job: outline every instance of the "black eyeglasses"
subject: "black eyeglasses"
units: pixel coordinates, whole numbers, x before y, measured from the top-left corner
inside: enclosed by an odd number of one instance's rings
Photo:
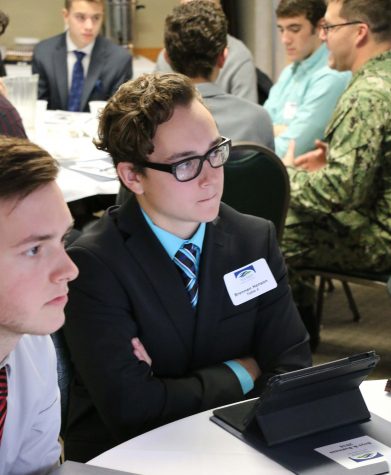
[[[353,21],[342,23],[329,25],[327,24],[321,25],[321,27],[326,35],[327,35],[329,31],[337,27],[341,27],[346,26],[358,24],[363,24],[364,22],[359,20],[355,20]]]
[[[222,137],[222,142],[214,146],[206,152],[206,154],[202,156],[193,156],[179,161],[173,164],[164,164],[146,161],[142,163],[142,166],[148,168],[166,172],[173,174],[176,179],[181,182],[189,181],[197,177],[201,172],[204,162],[207,160],[212,168],[219,168],[225,164],[229,157],[231,146],[231,139]]]

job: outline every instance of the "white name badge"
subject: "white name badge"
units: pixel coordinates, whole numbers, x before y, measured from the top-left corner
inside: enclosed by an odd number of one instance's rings
[[[271,271],[265,259],[263,258],[256,261],[223,276],[227,290],[233,304],[236,306],[259,296],[277,287],[277,284]]]
[[[287,102],[284,107],[283,114],[283,118],[287,120],[290,120],[294,118],[296,114],[297,110],[297,103],[293,102]]]

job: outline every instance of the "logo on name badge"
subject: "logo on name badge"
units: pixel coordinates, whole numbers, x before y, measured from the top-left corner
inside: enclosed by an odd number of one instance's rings
[[[379,458],[384,456],[380,453],[376,451],[368,451],[370,452],[365,452],[358,454],[353,454],[355,455],[348,457],[352,460],[359,463],[359,462],[363,462],[369,460]]]
[[[243,280],[244,278],[249,277],[256,273],[255,269],[253,265],[249,265],[243,269],[234,272],[235,278]]]
[[[265,259],[262,258],[245,266],[224,275],[224,279],[227,290],[232,302],[235,306],[257,297],[277,287],[277,284],[271,271]]]

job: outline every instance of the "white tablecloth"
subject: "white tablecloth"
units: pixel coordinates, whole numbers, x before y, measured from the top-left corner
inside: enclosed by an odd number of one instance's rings
[[[117,194],[119,187],[119,183],[110,156],[96,148],[92,141],[96,135],[97,127],[97,119],[88,113],[78,113],[59,111],[46,111],[37,121],[36,129],[29,132],[30,138],[49,152],[60,163],[60,171],[57,181],[67,202],[99,194]]]
[[[286,469],[225,431],[208,419],[213,411],[207,411],[202,413],[171,423],[130,440],[112,449],[93,459],[88,463],[98,466],[147,475],[235,475],[241,474],[250,475],[285,475],[291,473]],[[391,422],[391,395],[384,392],[385,380],[363,382],[361,389],[368,407],[370,411],[381,416]]]
[[[27,130],[30,139],[44,148],[59,161],[61,168],[57,181],[67,202],[99,194],[117,194],[119,187],[119,183],[113,171],[109,169],[111,158],[96,149],[92,142],[92,138],[96,135],[97,122],[91,114],[85,113],[70,113],[62,111],[46,111],[44,115],[38,116],[35,130]],[[155,63],[144,57],[138,56],[133,59],[134,78],[153,71]],[[26,64],[7,65],[7,74],[10,76],[31,75],[31,66]]]

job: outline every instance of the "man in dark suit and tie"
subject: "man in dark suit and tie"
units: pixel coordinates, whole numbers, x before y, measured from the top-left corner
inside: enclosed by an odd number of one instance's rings
[[[63,15],[67,28],[66,32],[41,42],[35,47],[32,68],[34,73],[39,73],[39,88],[38,95],[40,99],[48,100],[48,108],[76,111],[88,111],[88,102],[95,100],[107,100],[118,88],[121,84],[132,77],[132,58],[126,50],[99,35],[104,15],[104,0],[66,0]]]
[[[109,208],[104,216],[70,246],[69,252],[80,270],[80,276],[70,288],[65,335],[75,369],[75,377],[71,389],[67,428],[65,435],[65,458],[85,461],[126,440],[158,426],[213,407],[238,401],[259,395],[271,375],[308,366],[311,360],[307,334],[293,302],[287,279],[287,271],[279,249],[272,223],[256,217],[241,214],[221,202],[223,187],[223,166],[230,153],[230,139],[221,136],[214,120],[190,80],[182,75],[172,73],[145,75],[122,86],[108,103],[101,116],[98,148],[111,153],[122,183],[134,194],[122,206]]]

